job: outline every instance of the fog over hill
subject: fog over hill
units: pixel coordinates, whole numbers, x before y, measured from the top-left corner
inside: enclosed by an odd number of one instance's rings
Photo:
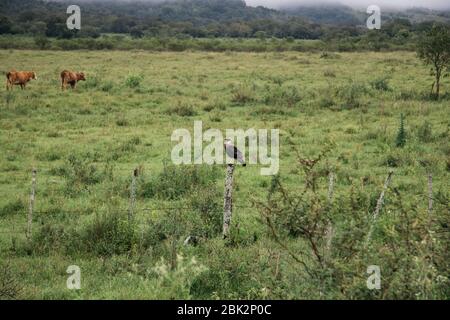
[[[370,5],[376,5],[391,9],[407,9],[416,7],[420,7],[432,9],[450,9],[450,1],[446,0],[375,0],[377,1],[371,0],[322,0],[318,1],[308,0],[246,0],[247,5],[255,6],[259,5],[277,9],[308,5],[323,5],[330,4],[334,5],[339,4],[347,5],[357,9],[366,8]]]
[[[406,9],[419,7],[424,8],[440,10],[446,10],[450,9],[450,1],[446,0],[365,0],[322,0],[318,1],[310,0],[244,0],[248,6],[263,6],[275,9],[293,8],[300,6],[317,6],[342,4],[358,9],[366,8],[370,5],[377,5],[383,8],[394,9]],[[178,0],[77,0],[78,3],[83,2],[138,2],[157,3],[174,1]],[[69,0],[46,0],[49,1],[55,1],[66,2]]]

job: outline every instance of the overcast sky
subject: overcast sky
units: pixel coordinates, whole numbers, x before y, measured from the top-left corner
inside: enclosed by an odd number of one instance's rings
[[[437,9],[450,8],[450,0],[314,0],[245,0],[247,4],[253,6],[262,5],[267,7],[276,8],[284,7],[290,5],[326,3],[340,3],[352,6],[353,7],[364,7],[366,8],[370,5],[378,5],[382,10],[383,6],[392,8],[393,7],[401,8],[418,7],[423,7]]]

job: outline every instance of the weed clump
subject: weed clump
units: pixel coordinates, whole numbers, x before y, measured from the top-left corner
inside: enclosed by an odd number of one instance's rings
[[[268,105],[283,106],[290,108],[295,107],[301,100],[301,96],[299,91],[297,87],[291,86],[285,87],[279,86],[274,88],[268,92],[264,99],[264,103]]]
[[[231,101],[236,104],[238,105],[242,105],[255,101],[255,97],[254,90],[248,85],[246,85],[242,84],[238,86],[234,88],[233,87]]]
[[[201,186],[206,186],[210,183],[216,181],[218,174],[215,168],[207,166],[186,166],[180,167],[170,164],[164,164],[163,171],[142,185],[140,196],[147,198],[158,198],[168,200],[173,200],[178,199],[190,193],[195,188]]]
[[[406,132],[404,125],[404,116],[402,113],[400,119],[400,124],[399,126],[397,135],[396,140],[396,147],[401,148],[405,146],[406,144],[407,135]]]
[[[143,80],[143,76],[141,75],[130,75],[126,78],[125,82],[125,86],[131,88],[139,88]]]
[[[180,104],[176,106],[167,110],[166,109],[166,114],[170,115],[175,114],[182,117],[187,117],[194,116],[197,114],[193,107],[190,105],[182,104]]]

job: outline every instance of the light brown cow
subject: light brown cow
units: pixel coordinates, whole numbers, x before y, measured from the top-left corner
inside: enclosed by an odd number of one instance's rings
[[[67,84],[70,84],[71,88],[74,90],[78,81],[86,81],[85,76],[83,72],[79,73],[77,72],[73,72],[66,70],[65,70],[61,72],[61,89],[64,90],[67,88]]]
[[[18,71],[13,70],[13,71],[8,72],[6,75],[7,80],[6,87],[7,90],[12,90],[14,85],[20,85],[22,90],[25,89],[27,83],[32,79],[37,79],[36,72]]]

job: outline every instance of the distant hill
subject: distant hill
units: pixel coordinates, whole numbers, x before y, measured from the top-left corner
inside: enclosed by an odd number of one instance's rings
[[[97,37],[103,33],[129,33],[136,37],[148,36],[234,37],[268,37],[310,39],[318,39],[332,35],[348,35],[355,36],[367,31],[365,27],[366,13],[341,5],[296,6],[277,10],[260,7],[247,6],[244,0],[183,0],[134,2],[121,0],[72,1],[64,0],[55,1],[31,0],[1,0],[0,5],[0,34],[5,33],[38,35],[43,34],[52,37],[69,38],[75,36]],[[450,12],[442,12],[424,9],[411,9],[403,11],[382,12],[383,25],[402,20],[401,27],[412,28],[408,24],[420,24],[429,21],[450,23]],[[82,7],[82,31],[77,33],[69,32],[65,26],[66,15],[66,6],[78,2]]]

